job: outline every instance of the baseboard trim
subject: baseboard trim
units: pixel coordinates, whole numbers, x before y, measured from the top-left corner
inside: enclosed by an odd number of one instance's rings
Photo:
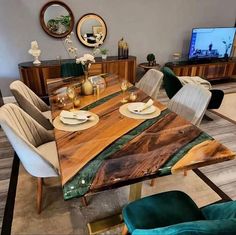
[[[10,96],[8,97],[3,97],[3,100],[4,104],[11,103],[16,103],[16,101],[14,97],[15,96]]]

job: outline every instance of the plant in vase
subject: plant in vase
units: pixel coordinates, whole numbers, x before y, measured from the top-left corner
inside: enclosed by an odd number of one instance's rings
[[[102,58],[102,59],[106,60],[104,59],[107,59],[107,54],[109,50],[106,48],[101,48],[100,51]]]
[[[155,61],[155,55],[151,53],[152,54],[148,54],[147,57],[148,65],[150,66],[154,66],[156,62]]]
[[[224,58],[227,59],[228,59],[229,55],[228,56],[228,51],[232,45],[232,43],[226,42],[226,40],[221,41],[223,42],[224,45],[225,43],[225,51]],[[230,37],[229,40],[230,42]]]
[[[81,87],[81,90],[82,94],[86,95],[90,95],[93,94],[93,86],[91,82],[89,81],[88,76],[88,72],[92,62],[93,64],[95,61],[94,56],[90,54],[84,54],[84,56],[76,59],[76,63],[79,64],[80,62],[83,66],[84,74],[85,78],[83,83]]]
[[[109,49],[105,48],[95,48],[93,52],[93,53],[95,56],[100,55],[101,55],[102,59],[106,60],[107,58],[107,56]]]

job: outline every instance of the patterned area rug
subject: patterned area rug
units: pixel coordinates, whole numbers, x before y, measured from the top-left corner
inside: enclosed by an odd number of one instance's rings
[[[129,186],[128,186],[113,190],[107,191],[88,197],[89,206],[83,207],[79,199],[73,199],[65,202],[62,197],[62,190],[58,179],[47,179],[45,182],[43,196],[43,211],[39,216],[36,211],[36,203],[35,199],[36,193],[36,179],[27,174],[21,166],[18,180],[13,220],[12,227],[12,235],[18,235],[22,234],[27,235],[55,234],[59,235],[70,234],[87,235],[88,232],[86,224],[89,222],[104,218],[105,217],[119,213],[124,205],[128,203]],[[143,182],[142,197],[164,191],[173,190],[179,190],[184,191],[192,197],[199,207],[221,200],[218,194],[214,191],[192,171],[189,171],[187,176],[182,176],[184,174],[161,177],[156,180],[155,186],[151,187],[150,185],[150,181]],[[99,234],[102,235],[109,234],[116,235],[121,234],[122,224],[119,227],[111,228],[107,231]]]
[[[236,105],[235,107],[236,99],[236,93],[228,93],[230,94],[225,94],[224,98],[221,105],[219,109],[212,110],[213,112],[226,119],[234,123],[236,123]]]

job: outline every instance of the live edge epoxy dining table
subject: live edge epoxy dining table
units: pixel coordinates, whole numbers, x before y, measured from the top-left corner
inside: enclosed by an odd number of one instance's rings
[[[106,79],[107,85],[106,89],[100,93],[99,97],[93,95],[89,96],[80,96],[81,104],[80,109],[84,110],[88,110],[98,115],[100,119],[97,125],[85,130],[76,132],[67,132],[54,129],[58,153],[63,190],[65,199],[69,199],[75,197],[80,197],[92,193],[127,185],[148,179],[173,173],[180,171],[188,170],[234,158],[235,153],[230,150],[207,134],[178,115],[166,108],[166,106],[155,100],[154,105],[160,109],[161,113],[158,117],[147,120],[138,120],[122,116],[119,112],[122,96],[120,89],[120,82],[116,76],[108,76]],[[61,79],[53,80],[48,80],[48,89],[52,111],[52,119],[58,116],[62,109],[58,107],[57,96],[58,98],[58,89],[69,86],[69,81],[65,82]],[[137,101],[146,101],[151,97],[134,87],[130,87],[131,90],[136,90],[137,94]],[[64,109],[69,109],[70,102]]]
[[[116,76],[109,76],[106,78],[107,88],[97,96],[80,96],[81,104],[80,109],[84,110],[88,110],[98,115],[100,119],[97,125],[82,131],[68,132],[55,129],[55,139],[57,146],[63,190],[64,198],[66,200],[76,197],[80,197],[109,189],[132,184],[151,178],[158,177],[192,169],[235,158],[235,153],[230,150],[207,134],[178,115],[166,108],[166,106],[155,100],[154,105],[160,109],[161,113],[158,117],[147,120],[139,120],[126,117],[119,113],[122,96],[120,89],[120,83]],[[70,84],[61,79],[51,80],[47,81],[53,120],[61,111],[57,103],[58,91]],[[128,90],[134,90],[137,94],[137,101],[145,102],[151,97],[136,88],[131,86]],[[68,105],[63,109],[69,109]]]

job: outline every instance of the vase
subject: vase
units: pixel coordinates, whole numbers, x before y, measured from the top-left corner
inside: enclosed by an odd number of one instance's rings
[[[101,55],[103,60],[106,60],[107,58],[107,54],[103,54]]]
[[[81,87],[81,91],[83,95],[92,95],[93,93],[93,86],[91,82],[89,81],[88,76],[88,71],[85,71],[84,73],[84,77],[85,77],[84,81]]]

